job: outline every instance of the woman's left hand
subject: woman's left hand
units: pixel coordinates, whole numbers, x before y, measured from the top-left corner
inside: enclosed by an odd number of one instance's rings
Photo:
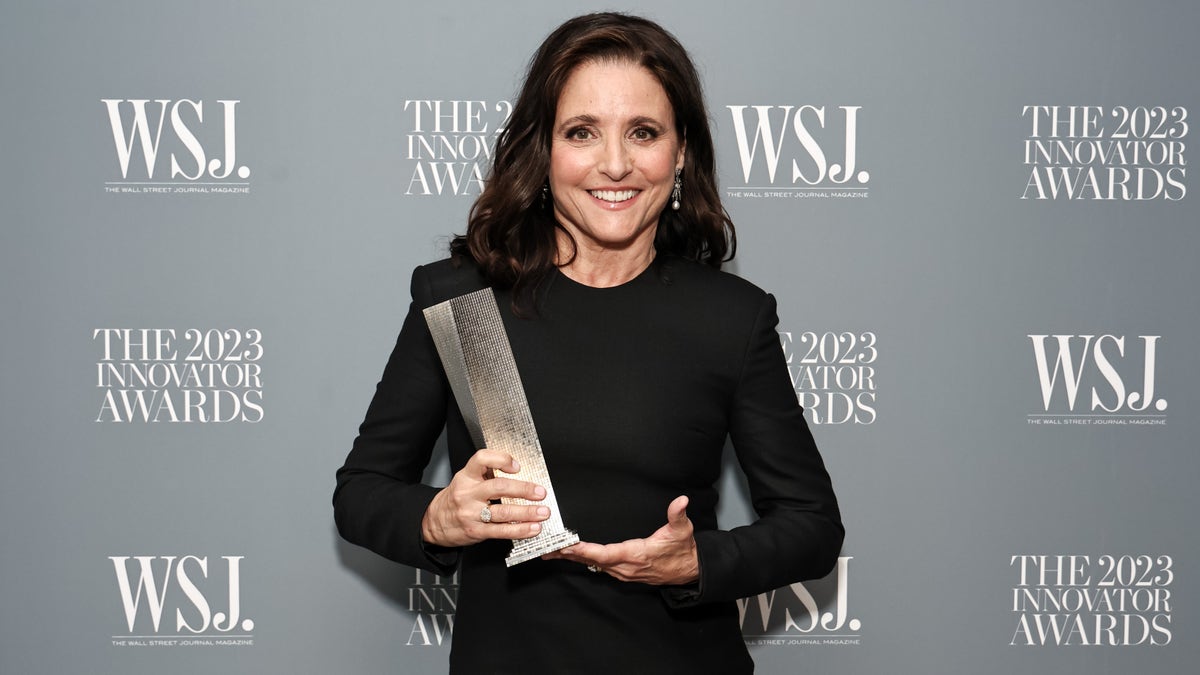
[[[686,513],[689,498],[680,495],[671,502],[667,510],[667,523],[647,538],[632,539],[623,542],[605,545],[582,542],[553,553],[542,555],[543,559],[565,559],[591,566],[620,580],[656,585],[685,585],[699,580],[699,562],[692,524]]]

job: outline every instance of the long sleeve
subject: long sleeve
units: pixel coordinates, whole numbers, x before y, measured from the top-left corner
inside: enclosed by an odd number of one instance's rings
[[[335,521],[342,537],[394,561],[446,574],[458,564],[458,550],[426,545],[421,541],[421,520],[438,489],[420,483],[434,445],[445,424],[449,389],[421,309],[432,302],[430,286],[424,267],[414,270],[411,287],[413,301],[354,444],[342,468],[338,472],[334,495]]]
[[[746,597],[801,580],[823,576],[834,566],[845,535],[831,482],[792,389],[776,328],[778,322],[775,298],[765,294],[748,343],[730,414],[730,437],[749,486],[752,504],[759,518],[754,523],[728,531],[713,530],[696,532],[701,571],[698,593],[676,592],[669,598],[674,605],[727,600]]]
[[[823,574],[837,559],[843,534],[832,488],[793,391],[777,336],[774,299],[750,283],[693,262],[663,256],[637,278],[615,288],[590,288],[556,273],[539,289],[537,316],[516,317],[508,290],[496,290],[497,302],[521,377],[564,523],[591,542],[612,543],[647,535],[662,525],[667,503],[680,494],[689,495],[702,576],[694,588],[667,588],[621,582],[562,560],[532,560],[510,568],[503,561],[510,544],[502,539],[448,551],[422,544],[419,524],[437,490],[419,483],[437,436],[445,428],[452,469],[461,466],[475,449],[454,401],[420,309],[484,286],[477,267],[447,260],[418,269],[413,276],[413,305],[352,450],[338,476],[335,515],[342,536],[394,560],[444,573],[458,565],[461,580],[451,669],[468,673],[495,671],[494,657],[529,635],[560,648],[525,653],[524,671],[585,672],[594,666],[594,644],[623,645],[608,655],[612,668],[635,672],[751,672],[752,665],[739,629],[736,599]],[[746,527],[719,532],[716,514],[723,448],[732,439],[748,481],[758,520]]]

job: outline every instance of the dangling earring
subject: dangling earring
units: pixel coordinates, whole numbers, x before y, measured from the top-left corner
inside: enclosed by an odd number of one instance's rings
[[[673,210],[678,211],[681,206],[681,189],[682,183],[681,179],[682,169],[678,167],[675,172],[675,178],[672,196],[672,202],[671,206]]]
[[[541,189],[541,206],[544,210],[546,208],[549,201],[549,195],[550,189],[547,181],[543,185]]]

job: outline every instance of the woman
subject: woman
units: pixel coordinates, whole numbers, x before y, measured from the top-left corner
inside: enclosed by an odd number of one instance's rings
[[[739,629],[735,599],[827,573],[839,553],[844,532],[830,481],[799,409],[778,341],[774,297],[718,269],[732,254],[735,236],[716,189],[713,146],[697,74],[685,51],[673,37],[651,21],[618,14],[594,14],[570,20],[551,34],[534,56],[505,133],[499,138],[490,179],[471,212],[467,233],[451,242],[451,259],[416,269],[412,283],[413,304],[353,448],[339,474],[334,501],[338,528],[345,538],[405,564],[445,573],[462,566],[451,662],[455,673],[532,672],[740,673],[754,670]],[[517,470],[511,456],[472,446],[420,310],[487,285],[494,288],[566,526],[579,532],[583,542],[509,569],[503,562],[513,539],[534,536],[548,515],[543,487],[495,475]],[[759,519],[747,527],[718,531],[715,513],[722,449],[730,437],[746,476]],[[454,477],[443,490],[419,484],[432,448],[444,426]],[[530,506],[495,504],[503,496],[533,500]]]

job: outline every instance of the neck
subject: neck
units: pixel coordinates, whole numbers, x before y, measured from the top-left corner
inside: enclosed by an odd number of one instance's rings
[[[590,248],[584,245],[578,246],[572,260],[570,243],[560,236],[558,261],[570,260],[570,262],[559,267],[560,271],[574,281],[591,287],[604,288],[621,285],[635,278],[648,268],[655,258],[656,251],[651,240],[648,245],[631,247],[624,249]]]

